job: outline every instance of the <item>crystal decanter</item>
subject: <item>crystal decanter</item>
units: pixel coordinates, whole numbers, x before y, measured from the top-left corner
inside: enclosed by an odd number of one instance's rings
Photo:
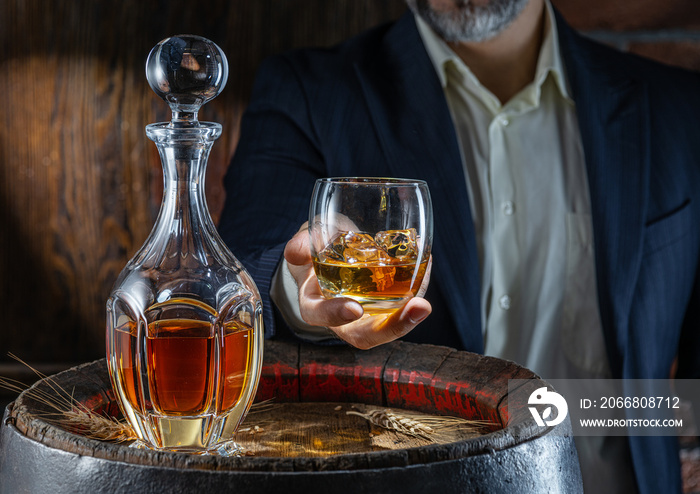
[[[263,334],[261,298],[253,280],[219,237],[207,208],[204,185],[206,162],[214,140],[221,136],[221,124],[197,121],[198,109],[222,91],[227,79],[228,67],[225,55],[215,43],[200,37],[187,35],[168,38],[154,47],[146,63],[147,78],[152,89],[171,106],[172,121],[147,125],[146,134],[157,145],[164,171],[164,192],[160,211],[152,231],[143,246],[128,263],[118,278],[107,302],[107,359],[111,381],[121,409],[138,437],[135,446],[203,454],[237,455],[241,452],[232,437],[253,402],[262,364]]]

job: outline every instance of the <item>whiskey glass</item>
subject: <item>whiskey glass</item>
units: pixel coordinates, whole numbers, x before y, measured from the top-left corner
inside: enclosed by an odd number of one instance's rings
[[[316,181],[310,205],[308,225],[314,269],[323,295],[328,298],[347,297],[361,303],[366,314],[373,315],[388,314],[395,311],[417,294],[427,270],[431,252],[433,233],[432,207],[429,189],[425,181],[397,178],[343,177],[320,179]]]
[[[172,121],[147,125],[146,134],[157,146],[163,166],[164,188],[161,209],[149,237],[119,275],[107,302],[107,361],[111,381],[119,406],[138,438],[136,447],[192,453],[234,456],[243,453],[232,438],[253,402],[262,366],[263,334],[261,298],[253,280],[218,235],[206,204],[204,179],[208,154],[223,128],[217,123],[197,121],[198,109],[222,90],[227,78],[227,63],[224,53],[213,42],[197,36],[183,35],[162,40],[149,54],[146,70],[149,84],[171,107]]]

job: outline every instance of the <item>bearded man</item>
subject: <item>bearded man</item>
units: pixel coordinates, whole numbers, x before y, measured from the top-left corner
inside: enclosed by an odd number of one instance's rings
[[[695,117],[700,113],[699,76],[618,52],[577,35],[546,0],[408,0],[409,11],[395,23],[375,28],[331,49],[306,49],[271,58],[260,67],[252,99],[243,120],[240,141],[226,178],[227,200],[220,226],[221,235],[253,275],[264,297],[268,338],[290,331],[309,341],[339,339],[363,349],[396,339],[444,345],[516,361],[548,379],[666,379],[675,360],[678,378],[700,377],[700,227],[700,143]],[[426,180],[432,192],[435,230],[432,273],[427,289],[386,320],[363,316],[362,306],[349,299],[323,299],[313,272],[304,223],[315,179],[330,176],[391,176]],[[586,490],[605,492],[681,492],[678,446],[675,437],[576,438]]]

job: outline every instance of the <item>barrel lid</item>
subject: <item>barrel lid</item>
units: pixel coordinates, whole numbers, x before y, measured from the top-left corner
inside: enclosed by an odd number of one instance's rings
[[[50,424],[41,417],[53,411],[25,390],[13,404],[7,420],[26,436],[48,446],[78,454],[144,465],[174,468],[222,471],[323,471],[407,466],[501,451],[540,437],[543,433],[527,409],[527,400],[532,391],[547,384],[530,371],[512,362],[438,346],[395,342],[367,351],[359,351],[346,347],[325,347],[278,341],[266,341],[265,359],[257,395],[257,401],[273,399],[277,402],[353,402],[489,421],[497,425],[491,433],[446,444],[434,444],[397,450],[367,451],[361,460],[356,453],[317,457],[266,457],[250,456],[235,458],[202,456],[134,449],[125,445],[95,440]],[[116,415],[118,411],[110,383],[105,359],[73,368],[51,377],[51,383],[39,382],[34,387],[58,386],[72,390],[74,398],[92,410]],[[526,385],[509,392],[507,382],[511,379],[528,380]]]

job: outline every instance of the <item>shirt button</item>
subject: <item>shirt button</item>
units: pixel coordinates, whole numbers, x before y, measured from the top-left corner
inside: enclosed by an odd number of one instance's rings
[[[510,122],[510,120],[508,117],[502,116],[498,118],[498,120],[499,124],[505,127],[506,126],[508,126]]]
[[[506,201],[502,203],[501,207],[503,214],[509,216],[513,214],[514,212],[514,203],[510,201]]]
[[[505,310],[509,310],[511,306],[511,300],[510,296],[506,295],[504,295],[500,297],[499,301],[499,305],[501,309]]]

